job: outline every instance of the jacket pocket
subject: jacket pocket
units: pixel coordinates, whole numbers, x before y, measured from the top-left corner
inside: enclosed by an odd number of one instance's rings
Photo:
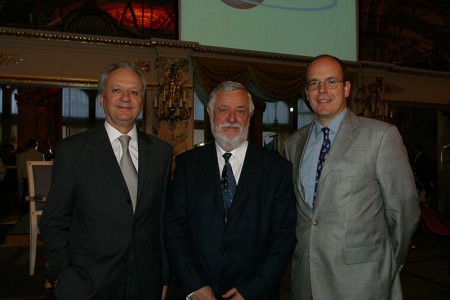
[[[72,266],[79,267],[87,267],[95,265],[97,262],[97,257],[92,255],[79,252],[71,252],[70,255]]]
[[[343,250],[344,262],[346,264],[357,264],[361,263],[374,262],[383,259],[384,254],[384,250],[382,244],[375,244],[375,245],[353,248],[347,248]]]
[[[366,176],[368,172],[367,169],[368,168],[364,166],[362,167],[354,167],[350,169],[339,169],[338,172],[340,178],[350,178],[355,177]]]

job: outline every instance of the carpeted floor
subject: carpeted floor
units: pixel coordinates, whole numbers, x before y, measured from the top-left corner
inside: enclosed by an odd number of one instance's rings
[[[0,218],[0,233],[5,233],[5,239],[0,245],[0,300],[37,299],[54,299],[53,290],[44,288],[44,262],[42,240],[38,246],[35,276],[28,276],[29,251],[28,234],[28,217],[19,215]],[[408,255],[407,261],[401,274],[405,300],[450,300],[450,238],[431,235],[425,230],[419,229],[413,239],[412,247]],[[288,300],[290,296],[290,283],[289,272],[287,272],[281,283],[281,300]]]
[[[29,220],[28,215],[9,215],[0,219],[0,234],[3,234],[3,241],[0,245],[0,299],[4,300],[9,299],[13,300],[24,299],[56,299],[53,295],[53,290],[45,288],[44,264],[42,240],[38,238],[37,262],[34,276],[29,276],[28,272],[29,264],[29,239],[28,228]]]

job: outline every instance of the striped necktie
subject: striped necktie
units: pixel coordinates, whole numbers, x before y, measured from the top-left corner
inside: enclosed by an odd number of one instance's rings
[[[133,208],[133,212],[135,211],[137,198],[137,189],[138,179],[137,172],[132,160],[129,150],[129,142],[131,137],[127,135],[123,135],[118,138],[120,142],[122,147],[122,156],[120,160],[120,167],[128,188],[130,195],[132,203]]]

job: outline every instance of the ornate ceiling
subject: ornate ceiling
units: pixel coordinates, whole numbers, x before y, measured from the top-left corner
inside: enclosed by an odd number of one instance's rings
[[[393,63],[401,66],[432,70],[450,71],[450,0],[359,0],[359,60]],[[129,1],[85,0],[72,1],[48,0],[0,0],[0,26],[83,33],[89,34],[121,36],[139,38],[156,37],[170,39],[178,39],[178,0],[139,0]]]
[[[98,35],[118,36],[136,38],[146,38],[153,37],[169,39],[178,39],[178,29],[176,25],[178,21],[178,0],[125,0],[120,1],[98,0],[0,0],[0,26],[9,27],[27,28],[43,30],[69,32]]]
[[[433,70],[450,71],[450,0],[359,0],[360,22],[360,60],[374,61],[392,63],[402,66]]]

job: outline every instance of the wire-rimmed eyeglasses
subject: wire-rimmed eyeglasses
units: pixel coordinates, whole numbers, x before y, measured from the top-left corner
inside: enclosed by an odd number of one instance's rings
[[[327,89],[333,89],[337,88],[338,84],[339,83],[344,81],[342,80],[338,80],[334,78],[329,78],[323,81],[317,80],[312,80],[308,82],[307,83],[307,89],[310,90],[315,90],[319,89],[321,81],[322,82],[324,82]]]

